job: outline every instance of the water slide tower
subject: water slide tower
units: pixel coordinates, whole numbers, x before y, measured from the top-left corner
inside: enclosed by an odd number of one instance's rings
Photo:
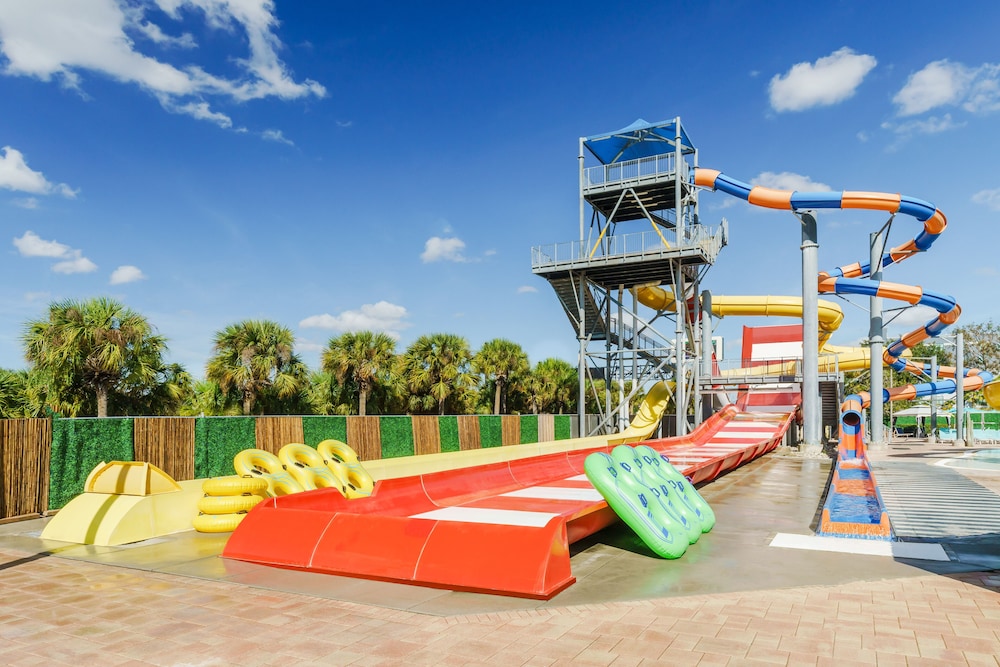
[[[678,118],[655,123],[639,120],[620,130],[579,138],[579,237],[575,240],[532,248],[532,272],[548,280],[575,331],[579,344],[579,402],[580,434],[615,432],[627,425],[629,399],[650,382],[665,379],[675,380],[676,433],[688,432],[688,412],[699,415],[701,358],[706,339],[700,327],[699,298],[701,281],[727,241],[727,222],[711,229],[700,222],[698,196],[692,177],[699,155]],[[678,303],[692,303],[691,307],[644,317],[639,312],[633,287],[654,284],[672,291]],[[586,425],[585,411],[588,380],[604,380],[604,396],[594,395],[599,409],[597,419]],[[626,382],[631,381],[631,392],[625,393]]]

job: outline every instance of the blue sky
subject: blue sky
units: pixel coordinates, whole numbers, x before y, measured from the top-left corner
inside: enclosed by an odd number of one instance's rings
[[[264,0],[3,0],[0,14],[0,368],[22,368],[21,327],[57,299],[110,295],[145,315],[169,341],[170,357],[201,378],[215,331],[244,318],[271,318],[293,329],[302,357],[314,368],[329,337],[364,327],[397,335],[400,351],[420,335],[444,331],[466,336],[474,348],[497,336],[521,342],[534,363],[550,355],[574,360],[575,336],[547,283],[530,272],[530,247],[576,239],[578,232],[577,139],[646,120],[680,117],[700,153],[700,163],[745,181],[791,189],[895,191],[932,201],[949,217],[949,227],[930,252],[889,269],[884,278],[955,295],[964,309],[963,323],[999,319],[997,256],[1000,213],[1000,52],[995,48],[1000,3],[912,3],[902,12],[887,3],[654,3],[654,8],[590,2],[509,3],[271,2]],[[702,221],[730,220],[730,241],[704,283],[717,294],[797,294],[800,233],[792,214],[751,208],[717,193],[702,196]],[[820,268],[831,268],[867,257],[867,236],[886,220],[880,214],[825,212],[820,217]],[[848,321],[832,342],[849,345],[867,333],[866,313],[847,304]],[[893,245],[913,237],[920,224],[902,218],[893,225]],[[930,317],[908,311],[890,330],[898,333]],[[719,330],[733,338],[750,321],[729,318]]]

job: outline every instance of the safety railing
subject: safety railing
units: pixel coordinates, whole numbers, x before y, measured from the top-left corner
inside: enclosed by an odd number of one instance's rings
[[[776,357],[772,358],[747,360],[734,359],[714,362],[711,378],[706,378],[706,382],[716,382],[720,384],[745,384],[767,382],[797,382],[802,380],[803,370],[801,357]],[[839,376],[839,365],[836,355],[819,355],[819,376]]]
[[[729,225],[724,219],[719,227],[713,228],[702,225],[687,225],[681,238],[672,230],[659,230],[601,237],[600,241],[573,241],[532,247],[532,267],[537,268],[571,262],[599,259],[614,259],[634,256],[661,255],[672,250],[699,249],[712,263],[726,243]]]
[[[646,179],[653,179],[673,175],[675,171],[675,157],[672,153],[656,155],[638,159],[584,168],[583,185],[584,190]],[[686,179],[688,168],[687,162],[681,160],[681,177]]]
[[[611,333],[616,336],[623,337],[622,343],[627,345],[628,348],[640,350],[653,351],[657,351],[664,350],[665,341],[658,340],[644,333],[643,330],[647,328],[645,324],[641,324],[639,333],[636,336],[636,328],[629,323],[619,324],[618,317],[612,316],[610,320]]]

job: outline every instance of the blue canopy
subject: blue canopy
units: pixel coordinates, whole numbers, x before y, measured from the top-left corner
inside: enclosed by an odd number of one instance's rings
[[[679,119],[651,123],[639,119],[628,126],[617,131],[586,137],[584,143],[590,152],[603,164],[616,163],[661,154],[674,152]],[[693,154],[695,149],[682,125],[680,131],[681,154]]]

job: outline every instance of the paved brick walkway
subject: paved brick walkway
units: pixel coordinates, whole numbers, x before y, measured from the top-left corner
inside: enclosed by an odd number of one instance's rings
[[[947,575],[926,575],[872,582],[611,603],[454,617],[437,617],[210,581],[23,553],[0,548],[0,665],[188,665],[192,666],[255,665],[648,665],[721,665],[734,664],[829,665],[873,664],[886,665],[1000,665],[1000,572]]]

